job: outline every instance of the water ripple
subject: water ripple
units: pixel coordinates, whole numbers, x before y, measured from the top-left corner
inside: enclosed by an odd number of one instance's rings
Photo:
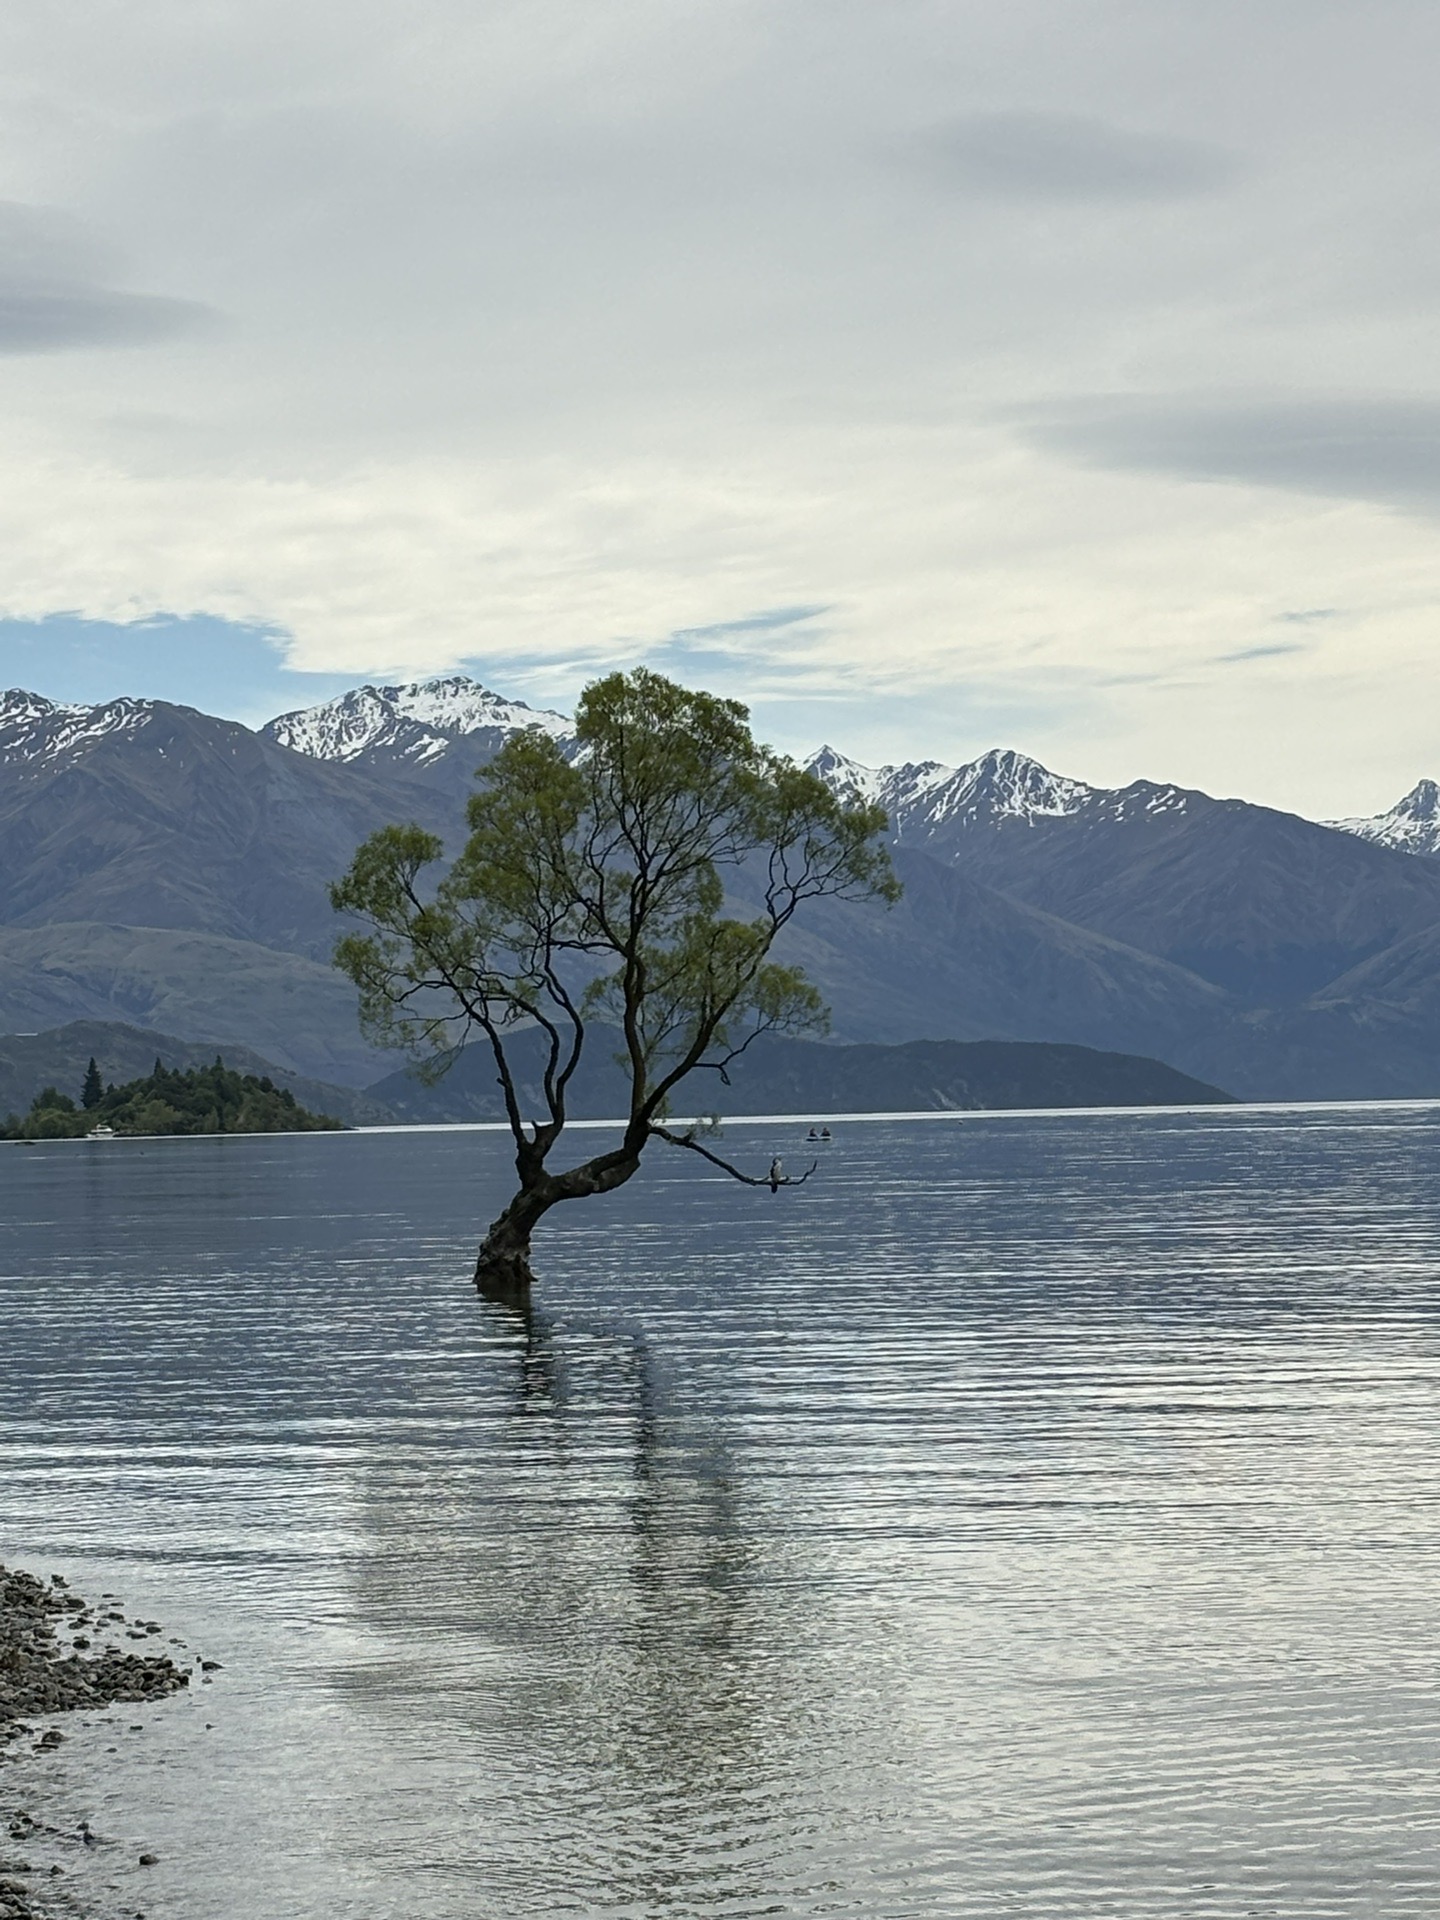
[[[110,1827],[145,1833],[163,1860],[143,1878],[151,1915],[458,1920],[486,1916],[1024,1916],[1024,1920],[1184,1920],[1433,1914],[1440,1891],[1440,1650],[1433,1618],[1440,1536],[1440,1117],[1429,1109],[1081,1116],[842,1126],[814,1183],[772,1198],[661,1160],[620,1196],[560,1215],[545,1239],[543,1305],[529,1328],[476,1302],[464,1279],[476,1227],[503,1199],[507,1157],[496,1135],[354,1135],[8,1150],[0,1266],[9,1349],[0,1388],[0,1553],[112,1587],[221,1657],[224,1673],[129,1745],[101,1718],[51,1765],[50,1790]],[[774,1131],[734,1126],[734,1150],[768,1161]]]

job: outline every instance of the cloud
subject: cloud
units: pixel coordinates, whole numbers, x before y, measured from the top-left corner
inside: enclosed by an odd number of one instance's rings
[[[13,289],[0,284],[0,354],[29,354],[99,347],[146,346],[202,330],[213,318],[201,305],[176,299],[97,289],[53,292]]]
[[[1440,764],[1440,719],[1426,697],[1440,584],[1433,524],[1390,507],[1427,497],[1423,452],[1315,400],[1388,387],[1439,402],[1434,222],[1440,9],[1387,0],[1382,33],[1368,10],[1285,1],[1141,8],[1131,0],[890,0],[758,0],[474,1],[158,0],[130,10],[11,0],[0,11],[0,160],[16,207],[0,214],[1,364],[0,611],[33,619],[64,608],[123,625],[162,609],[282,634],[292,667],[356,679],[473,666],[482,678],[555,702],[568,681],[669,648],[677,673],[775,703],[764,723],[799,747],[801,688],[842,703],[853,750],[955,758],[1007,736],[1107,784],[1142,770],[1297,802],[1308,791],[1323,813],[1364,812],[1372,764],[1388,789],[1396,757]],[[1346,608],[1298,670],[1246,670],[1244,702],[1217,656],[1308,635],[1283,609]],[[1289,407],[1342,432],[1332,447],[1263,411]],[[1124,393],[1085,408],[1046,397]]]
[[[1229,664],[1304,652],[1306,648],[1301,643],[1276,643],[1265,645],[1258,645],[1215,656],[1217,664]]]
[[[1170,134],[1132,130],[1077,114],[1016,111],[970,113],[933,127],[915,141],[912,151],[938,177],[973,194],[1009,200],[1106,202],[1168,199],[1212,192],[1230,183],[1240,171],[1235,157],[1219,146]]]
[[[106,251],[80,223],[59,210],[0,201],[0,355],[53,353],[67,350],[150,345],[200,331],[212,323],[214,315],[199,302],[132,292],[108,283],[114,269]]]
[[[1411,398],[1322,396],[1241,400],[1187,396],[1100,398],[1064,405],[1023,425],[1031,444],[1105,468],[1162,473],[1182,479],[1259,485],[1364,501],[1429,514],[1440,510],[1440,400],[1418,393]]]
[[[740,617],[703,626],[676,630],[669,637],[670,642],[688,645],[697,642],[722,642],[728,638],[776,632],[816,618],[830,610],[824,604],[787,607],[764,610]]]

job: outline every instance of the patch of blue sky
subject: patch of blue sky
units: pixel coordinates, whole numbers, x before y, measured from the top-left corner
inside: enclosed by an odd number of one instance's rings
[[[285,665],[282,634],[207,615],[156,616],[132,623],[112,623],[59,612],[37,620],[0,619],[0,681],[63,703],[96,704],[122,696],[161,699],[256,725],[282,711],[329,699],[364,677],[352,674],[298,672]]]
[[[471,656],[441,670],[465,672],[500,694],[569,713],[586,682],[635,658],[684,682],[745,702],[758,734],[783,751],[802,757],[827,742],[865,764],[933,758],[956,764],[996,745],[1018,745],[1069,726],[1095,703],[1094,676],[1028,675],[877,687],[871,677],[856,678],[829,655],[821,605],[772,608],[677,630],[647,648],[630,642],[564,657],[524,653]],[[156,616],[132,623],[100,622],[64,613],[33,620],[0,619],[0,686],[16,686],[58,701],[94,704],[124,695],[173,701],[255,726],[284,711],[319,703],[367,680],[381,685],[397,676],[376,670],[305,672],[287,666],[285,633],[207,615]]]

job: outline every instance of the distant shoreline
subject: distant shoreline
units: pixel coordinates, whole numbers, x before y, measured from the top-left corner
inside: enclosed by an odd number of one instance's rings
[[[1079,1107],[922,1109],[889,1111],[823,1111],[721,1116],[721,1128],[733,1126],[792,1127],[933,1122],[969,1122],[1003,1120],[1197,1116],[1210,1117],[1279,1113],[1378,1111],[1421,1111],[1440,1107],[1440,1095],[1368,1098],[1215,1102],[1172,1105],[1142,1105]],[[87,1137],[69,1140],[0,1140],[0,1147],[109,1146],[120,1144],[281,1139],[336,1140],[345,1138],[446,1133],[510,1134],[508,1121],[393,1121],[320,1130],[270,1130],[257,1133],[118,1135],[98,1143]],[[565,1131],[618,1130],[627,1124],[624,1117],[568,1119]],[[710,1115],[677,1117],[675,1125],[703,1124]]]
[[[880,1114],[723,1114],[719,1127],[854,1127],[925,1121],[978,1121],[982,1119],[1151,1119],[1182,1116],[1215,1117],[1254,1114],[1351,1114],[1358,1111],[1403,1114],[1440,1108],[1440,1094],[1374,1100],[1234,1100],[1178,1106],[949,1106]],[[510,1133],[506,1119],[413,1119],[353,1127],[274,1129],[265,1133],[118,1133],[110,1140],[1,1140],[0,1146],[110,1146],[208,1140],[341,1140],[412,1133]],[[565,1133],[613,1133],[627,1124],[622,1115],[609,1119],[567,1119]],[[673,1122],[684,1127],[706,1123],[709,1114],[694,1114]],[[831,1140],[804,1140],[805,1146],[831,1146]]]

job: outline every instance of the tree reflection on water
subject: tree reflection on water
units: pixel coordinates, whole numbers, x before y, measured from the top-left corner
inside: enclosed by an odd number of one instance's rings
[[[884,1703],[870,1697],[835,1609],[825,1601],[817,1545],[738,1472],[720,1415],[677,1389],[643,1331],[494,1310],[471,1418],[447,1424],[443,1466],[430,1442],[371,1475],[365,1506],[374,1551],[357,1568],[359,1618],[379,1633],[386,1651],[335,1676],[348,1694],[392,1721],[398,1746],[443,1742],[468,1782],[453,1865],[528,1912],[602,1903],[609,1910],[771,1911],[780,1890],[813,1912],[827,1909],[839,1860],[824,1841],[831,1824],[851,1857],[887,1765]]]

